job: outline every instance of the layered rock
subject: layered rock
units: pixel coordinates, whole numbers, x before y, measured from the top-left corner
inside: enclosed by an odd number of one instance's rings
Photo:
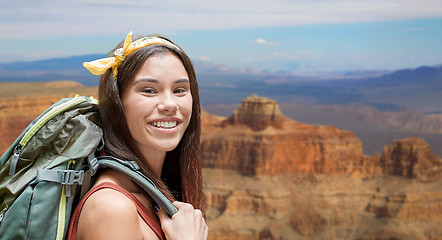
[[[292,172],[329,174],[341,174],[348,173],[360,165],[362,156],[362,148],[361,143],[351,132],[343,131],[331,126],[316,126],[300,123],[285,117],[280,111],[276,102],[268,99],[253,96],[246,99],[239,108],[231,117],[222,121],[219,127],[211,127],[209,132],[203,125],[202,150],[203,167],[237,171],[247,175],[268,175]]]
[[[263,239],[263,237],[273,235],[269,231],[276,222],[287,223],[291,208],[291,201],[290,203],[291,194],[288,187],[277,178],[271,176],[249,177],[245,177],[235,172],[211,169],[204,169],[204,184],[207,213],[207,220],[210,230],[209,239]],[[275,188],[275,184],[280,186]]]
[[[417,178],[423,178],[431,174],[439,171],[442,164],[442,162],[438,156],[432,152],[430,146],[422,139],[414,137],[411,137],[406,139],[396,140],[389,146],[385,146],[383,154],[380,160],[380,165],[384,173],[394,175]]]
[[[210,230],[209,239],[367,239],[442,239],[442,222],[441,218],[442,206],[442,188],[440,181],[424,182],[415,179],[396,176],[381,176],[373,179],[355,178],[343,175],[290,174],[267,176],[245,176],[234,172],[214,169],[204,169],[204,190],[206,198],[207,220]]]
[[[354,177],[372,177],[386,174],[423,179],[442,178],[442,160],[432,152],[430,146],[422,139],[414,137],[394,141],[390,146],[386,146],[382,155],[368,156],[363,156],[361,142],[351,132],[340,130],[332,126],[316,126],[297,122],[284,116],[275,101],[254,95],[244,100],[239,108],[228,118],[216,117],[206,113],[202,116],[208,120],[203,121],[202,151],[203,167],[236,171],[246,175],[271,175],[285,173],[344,174],[350,175]]]
[[[227,121],[223,122],[224,126],[228,124],[235,125],[245,125],[251,128],[252,130],[257,131],[263,130],[269,126],[276,128],[281,128],[283,121],[287,120],[280,110],[277,102],[273,100],[255,95],[253,95],[243,100],[238,110],[235,110],[233,114]]]
[[[435,221],[442,221],[442,214],[434,214],[442,212],[442,191],[437,192],[405,193],[378,193],[373,196],[373,198],[367,206],[367,212],[374,214],[379,218],[395,218],[399,220],[410,221],[430,220]]]

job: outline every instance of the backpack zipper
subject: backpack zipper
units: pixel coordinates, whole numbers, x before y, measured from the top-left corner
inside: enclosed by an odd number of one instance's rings
[[[54,107],[45,114],[39,119],[37,121],[25,134],[17,145],[14,150],[14,154],[12,158],[9,173],[10,175],[14,175],[16,172],[16,167],[18,163],[19,158],[21,154],[21,151],[35,134],[46,123],[54,117],[60,113],[74,106],[87,101],[86,99],[77,95],[73,98],[68,101]]]

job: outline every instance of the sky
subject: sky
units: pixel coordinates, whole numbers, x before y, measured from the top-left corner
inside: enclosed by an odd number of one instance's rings
[[[145,35],[153,33],[164,34],[180,45],[192,59],[213,64],[264,71],[280,71],[301,73],[367,70],[392,70],[442,64],[442,0],[436,0],[234,0],[213,1],[191,0],[134,1],[110,0],[87,0],[81,1],[69,0],[22,0],[16,1],[0,0],[0,63],[20,61],[28,61],[91,54],[106,54],[132,30],[135,34]]]

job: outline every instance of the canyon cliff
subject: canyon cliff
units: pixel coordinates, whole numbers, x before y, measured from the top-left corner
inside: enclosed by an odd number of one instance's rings
[[[220,121],[217,128],[213,127],[206,129],[203,124],[202,151],[203,166],[209,168],[233,170],[246,175],[271,175],[285,173],[343,174],[351,171],[360,164],[356,160],[362,158],[362,143],[350,132],[340,130],[332,126],[315,126],[297,122],[284,116],[280,111],[277,103],[269,99],[252,96],[243,101],[242,105],[235,111],[231,117]]]
[[[402,140],[396,140],[389,146],[385,146],[383,154],[381,157],[380,163],[384,173],[399,176],[417,178],[437,177],[432,174],[437,174],[439,169],[442,165],[439,157],[432,152],[430,146],[422,139],[414,137]]]
[[[389,146],[385,146],[382,155],[369,156],[363,155],[361,142],[351,132],[340,130],[332,126],[318,126],[301,123],[285,117],[279,109],[277,102],[256,96],[251,96],[243,101],[237,110],[229,118],[217,117],[203,112],[202,156],[204,171],[206,201],[211,239],[442,239],[442,234],[440,217],[442,212],[442,162],[439,156],[435,155],[428,144],[422,139],[414,137],[396,140]]]
[[[309,125],[284,116],[275,100],[250,95],[229,118],[216,116],[202,111],[202,122],[201,157],[203,162],[204,188],[210,239],[442,239],[442,162],[423,139],[414,137],[396,140],[384,148],[383,153],[372,156],[363,155],[361,142],[352,132],[341,130],[333,126]],[[96,95],[96,88],[86,88],[72,81],[26,85],[6,84],[0,86],[0,116],[1,152],[5,151],[31,120],[52,104],[63,97],[70,97],[78,93],[84,95]]]

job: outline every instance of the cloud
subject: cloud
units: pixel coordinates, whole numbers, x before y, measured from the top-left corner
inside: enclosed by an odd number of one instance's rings
[[[264,45],[276,45],[280,43],[275,42],[270,42],[261,38],[257,38],[253,41],[252,42],[252,43]]]
[[[209,62],[211,60],[209,56],[200,56],[198,59],[198,60],[206,62]]]

